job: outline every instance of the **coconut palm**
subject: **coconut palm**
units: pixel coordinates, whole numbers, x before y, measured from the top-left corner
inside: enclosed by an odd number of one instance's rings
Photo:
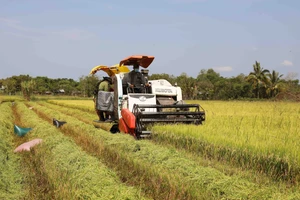
[[[267,74],[268,80],[268,86],[267,93],[269,93],[271,97],[273,97],[278,93],[280,85],[281,85],[282,81],[281,77],[284,75],[282,74],[279,75],[279,72],[277,72],[274,70],[273,69],[272,73]]]
[[[255,89],[256,87],[256,97],[259,98],[259,93],[261,88],[266,86],[267,81],[267,76],[266,76],[269,72],[269,70],[265,69],[263,69],[260,65],[260,63],[256,61],[254,65],[253,64],[253,69],[254,71],[249,73],[246,80],[252,83],[254,87]]]

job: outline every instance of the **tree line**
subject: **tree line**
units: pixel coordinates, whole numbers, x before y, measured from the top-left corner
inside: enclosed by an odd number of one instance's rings
[[[184,73],[178,76],[166,74],[155,74],[149,75],[149,80],[162,79],[166,79],[173,85],[178,85],[182,90],[183,99],[221,100],[240,99],[251,99],[249,98],[266,99],[272,98],[281,93],[292,93],[299,97],[300,89],[299,80],[295,78],[295,74],[291,74],[283,79],[283,74],[280,74],[274,70],[270,71],[261,67],[260,63],[256,61],[253,65],[253,71],[247,75],[241,74],[235,77],[228,78],[220,76],[220,74],[211,69],[202,69],[196,78],[191,77]],[[67,95],[91,97],[96,86],[100,79],[97,75],[89,76],[81,76],[78,82],[72,79],[62,78],[53,79],[43,76],[32,77],[28,75],[11,76],[4,79],[0,79],[0,92],[11,95],[18,94],[22,94],[25,98],[29,99],[31,93],[38,95],[42,95],[46,94],[51,95]]]
[[[150,79],[157,79],[161,78],[169,80],[173,84],[179,85],[182,89],[184,99],[222,100],[239,99],[248,99],[252,98],[261,99],[266,99],[273,98],[280,93],[290,93],[294,94],[300,98],[300,89],[299,80],[295,78],[297,74],[289,74],[287,77],[283,78],[283,74],[280,74],[274,70],[270,71],[261,67],[260,63],[256,61],[253,65],[253,71],[247,75],[241,74],[235,77],[226,78],[221,76],[211,68],[207,70],[203,69],[201,70],[196,78],[190,77],[185,73],[183,73],[177,77],[166,74],[154,74],[150,76]]]

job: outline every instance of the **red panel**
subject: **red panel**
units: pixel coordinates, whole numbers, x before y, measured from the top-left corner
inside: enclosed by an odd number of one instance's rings
[[[129,129],[126,124],[123,118],[122,117],[119,121],[119,128],[120,132],[127,133],[129,133]]]
[[[131,113],[128,109],[124,108],[121,111],[121,113],[122,117],[127,125],[130,129],[135,129],[135,125],[136,119],[132,112]]]
[[[119,121],[119,125],[118,129],[119,127],[120,132],[133,135],[134,137],[135,135],[135,129],[130,129],[126,124],[123,118],[122,117]]]

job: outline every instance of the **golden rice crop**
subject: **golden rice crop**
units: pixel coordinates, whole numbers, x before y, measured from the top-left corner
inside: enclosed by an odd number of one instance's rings
[[[207,119],[202,126],[186,125],[162,125],[153,127],[154,139],[161,142],[174,143],[179,147],[192,150],[202,154],[208,157],[226,160],[241,166],[250,167],[255,167],[279,178],[293,180],[300,176],[299,172],[300,157],[298,153],[300,149],[299,141],[300,137],[300,130],[298,123],[300,120],[300,107],[298,103],[268,102],[198,102],[205,108]]]
[[[284,194],[280,192],[276,192],[276,188],[259,186],[238,176],[228,176],[217,170],[209,167],[202,167],[179,152],[172,148],[158,146],[151,143],[151,141],[136,141],[131,137],[127,137],[126,135],[118,134],[113,135],[107,132],[100,131],[87,124],[77,121],[74,117],[81,117],[81,111],[58,106],[46,106],[54,109],[49,109],[44,106],[33,105],[38,111],[50,116],[56,116],[62,119],[67,120],[70,128],[75,137],[79,134],[85,135],[90,138],[90,145],[96,146],[99,145],[104,153],[100,152],[103,159],[107,156],[107,151],[113,151],[116,158],[106,158],[110,162],[114,162],[113,160],[118,159],[118,163],[113,164],[122,166],[120,170],[126,166],[128,162],[134,163],[129,170],[124,173],[134,174],[138,175],[140,180],[148,180],[150,175],[154,180],[157,175],[172,182],[163,187],[171,187],[177,189],[181,186],[181,191],[187,191],[190,197],[199,198],[208,195],[218,198],[247,198],[269,198],[284,199],[286,195],[291,196],[300,194]],[[90,115],[89,119],[93,121],[94,115],[85,113],[85,116]],[[140,150],[134,151],[137,145],[140,146]],[[69,116],[62,114],[67,112]],[[188,185],[188,188],[183,187]],[[204,192],[203,195],[199,193]],[[146,171],[143,169],[149,169]],[[103,150],[103,148],[108,150]]]
[[[299,103],[285,102],[248,102],[230,101],[226,102],[222,101],[188,101],[191,103],[199,103],[206,110],[206,120],[203,125],[199,126],[177,124],[179,125],[156,125],[152,128],[153,132],[153,140],[158,142],[173,143],[175,146],[199,153],[209,158],[215,158],[219,160],[225,160],[233,164],[247,168],[255,168],[259,171],[265,172],[273,177],[294,182],[298,180],[299,172],[300,155],[298,156],[299,149],[300,129],[297,125],[300,118],[300,108]],[[77,101],[64,101],[63,105],[79,109],[83,107],[84,101],[77,103]],[[55,103],[62,105],[58,99]],[[90,102],[90,109],[94,105]]]
[[[92,99],[90,100],[73,100],[75,101],[67,100],[48,100],[48,102],[58,105],[67,106],[73,108],[80,109],[84,111],[87,111],[94,112],[94,103]]]

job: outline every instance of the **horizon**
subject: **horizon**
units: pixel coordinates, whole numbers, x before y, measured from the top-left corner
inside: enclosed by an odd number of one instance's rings
[[[50,78],[71,78],[78,81],[81,76],[87,76],[92,68],[98,65],[114,65],[127,56],[138,54],[154,55],[155,59],[149,68],[150,74],[159,74],[164,73],[176,76],[185,73],[191,77],[197,77],[201,69],[212,69],[225,78],[235,77],[241,74],[247,75],[253,71],[253,65],[256,61],[260,62],[262,68],[275,71],[286,76],[293,75],[295,79],[300,79],[299,57],[300,53],[300,29],[297,20],[300,16],[300,1],[292,0],[249,0],[245,1],[231,0],[167,0],[144,2],[135,0],[123,1],[117,0],[106,2],[88,0],[44,1],[33,0],[24,2],[16,1],[1,0],[0,14],[0,79],[8,78],[15,75],[46,76]]]

